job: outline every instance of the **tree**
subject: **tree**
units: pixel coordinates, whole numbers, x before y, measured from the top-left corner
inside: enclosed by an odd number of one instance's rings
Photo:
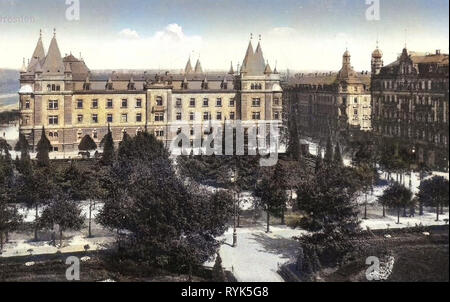
[[[6,234],[6,242],[8,239],[8,233],[12,231],[17,228],[23,218],[19,215],[15,206],[11,206],[10,202],[15,200],[14,195],[15,191],[14,174],[12,162],[10,158],[6,155],[0,155],[0,255],[3,248],[4,236]]]
[[[5,157],[10,157],[10,155],[9,151],[13,149],[11,147],[4,138],[0,138],[0,155],[7,156]]]
[[[343,160],[341,152],[341,150],[339,142],[337,142],[335,148],[334,156],[333,158],[335,165],[342,166],[343,166]]]
[[[42,127],[42,131],[40,140],[37,144],[37,156],[36,154],[37,162],[38,166],[43,167],[48,167],[50,163],[49,157],[49,153],[52,147],[50,142],[46,136],[44,127]]]
[[[375,180],[377,176],[377,170],[367,163],[365,162],[359,162],[358,166],[355,167],[356,176],[357,184],[359,188],[364,194],[364,218],[362,219],[367,219],[367,213],[368,193],[373,191],[373,187]]]
[[[382,204],[397,211],[397,224],[400,224],[400,213],[401,209],[405,208],[412,205],[413,200],[412,199],[412,192],[408,189],[402,185],[396,182],[394,182],[390,187],[385,190],[383,194],[379,199]]]
[[[215,263],[212,270],[212,280],[215,282],[225,282],[226,280],[225,273],[222,266],[222,260],[219,253],[217,253],[217,257],[216,258]]]
[[[97,145],[89,135],[85,135],[82,139],[78,147],[79,150],[84,151],[90,151],[95,150],[97,149]]]
[[[301,223],[304,228],[311,231],[322,231],[328,234],[338,233],[343,234],[348,234],[358,230],[359,222],[357,218],[358,210],[356,201],[358,188],[355,182],[355,173],[353,169],[348,167],[335,167],[327,165],[322,169],[310,176],[298,185],[297,192],[297,208],[303,212],[304,216]]]
[[[44,227],[51,229],[56,225],[60,226],[59,227],[60,237],[60,247],[62,247],[63,232],[67,230],[80,230],[84,223],[84,216],[80,213],[82,212],[79,206],[73,201],[69,199],[66,195],[62,194],[58,194],[52,201],[45,209],[39,219],[39,226]]]
[[[440,209],[449,204],[449,181],[441,176],[435,176],[431,178],[423,181],[422,181],[419,188],[418,198],[421,204],[432,206],[436,208],[436,221],[439,221],[439,215]]]
[[[333,159],[333,148],[332,144],[331,137],[328,137],[326,145],[325,157],[324,158],[325,163],[329,164],[332,163]]]
[[[270,215],[277,217],[281,217],[283,210],[286,206],[287,198],[285,189],[284,190],[274,182],[274,171],[264,171],[262,178],[258,184],[254,194],[260,199],[258,201],[260,206],[263,208],[266,213],[266,233],[270,232]]]
[[[31,148],[29,145],[27,140],[24,134],[20,133],[19,135],[19,139],[15,146],[15,151],[20,152],[21,154],[20,159],[16,161],[16,166],[17,170],[21,173],[30,173],[26,171],[29,170],[31,166],[31,161],[30,157],[29,152]]]
[[[104,226],[117,231],[120,256],[141,260],[158,266],[171,268],[190,272],[193,266],[199,265],[215,254],[218,244],[215,238],[223,233],[231,216],[233,207],[233,196],[222,190],[213,194],[200,187],[192,182],[187,182],[177,177],[166,149],[152,134],[142,133],[130,139],[126,145],[122,144],[119,150],[117,159],[109,169],[109,173],[102,179],[102,185],[106,190],[105,203],[96,220]]]
[[[323,164],[322,151],[320,147],[318,147],[317,150],[317,154],[315,164],[315,172],[317,172],[323,169]]]
[[[113,140],[112,133],[109,126],[108,127],[108,131],[102,141],[104,140],[103,147],[103,153],[101,162],[105,165],[111,165],[114,159],[114,152],[115,154],[114,148],[114,144]]]
[[[34,240],[38,241],[38,231],[40,227],[38,223],[39,219],[39,207],[48,203],[53,196],[55,188],[51,178],[52,174],[51,170],[47,167],[35,168],[30,168],[26,174],[21,174],[18,180],[17,200],[27,205],[27,207],[35,209],[34,236]]]
[[[63,170],[57,177],[57,183],[59,187],[65,195],[69,196],[70,199],[74,201],[83,201],[87,200],[89,202],[88,225],[88,237],[92,237],[92,211],[95,206],[95,201],[102,199],[105,193],[100,184],[100,179],[102,176],[103,170],[101,169],[95,172],[90,169],[81,170],[74,162],[71,162],[70,166]]]

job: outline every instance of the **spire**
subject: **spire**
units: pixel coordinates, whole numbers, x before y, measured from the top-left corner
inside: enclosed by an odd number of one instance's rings
[[[234,73],[233,64],[231,61],[230,69],[228,73],[228,74],[233,75]]]
[[[37,65],[38,62],[42,63],[45,58],[45,52],[42,40],[42,30],[40,30],[39,38],[37,44],[33,53],[32,56],[31,60],[28,66],[28,71],[33,71]]]
[[[254,67],[257,72],[261,73],[265,70],[265,66],[266,66],[260,42],[259,41],[256,49],[254,59],[255,57],[255,63],[254,61],[255,66]]]
[[[277,67],[277,60],[275,63],[275,67],[273,72],[274,74],[278,74]]]
[[[54,31],[54,36],[51,41],[49,48],[48,53],[45,59],[45,61],[42,67],[43,67],[44,72],[51,73],[63,73],[64,71],[64,66],[60,51],[57,43],[56,36],[56,31]]]
[[[267,62],[264,72],[264,74],[268,75],[272,73],[271,67],[270,66],[268,62]]]
[[[202,66],[201,67],[200,59],[198,59],[195,66],[195,73],[203,73]]]
[[[22,74],[23,73],[27,72],[27,66],[26,68],[25,58],[23,58],[23,62],[21,70]]]
[[[241,71],[242,72],[246,72],[247,66],[249,63],[249,62],[253,61],[254,52],[252,44],[251,39],[250,39],[248,47],[242,64]]]
[[[192,73],[193,69],[191,63],[191,61],[190,56],[188,60],[188,61],[185,67],[185,74]]]

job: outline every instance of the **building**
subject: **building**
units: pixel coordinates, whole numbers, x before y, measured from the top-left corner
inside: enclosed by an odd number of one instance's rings
[[[153,133],[168,145],[177,134],[177,130],[181,123],[192,125],[191,138],[195,136],[193,132],[196,124],[205,124],[212,120],[222,121],[231,120],[254,121],[258,123],[270,120],[281,120],[282,104],[282,93],[279,74],[265,61],[260,41],[255,51],[251,39],[241,69],[235,72],[232,65],[228,72],[210,73],[204,71],[199,60],[193,68],[189,59],[183,72],[179,74],[151,74],[147,72],[125,73],[116,72],[106,73],[91,71],[86,65],[82,58],[77,58],[70,54],[62,57],[54,34],[47,53],[45,53],[41,35],[28,66],[24,63],[20,76],[20,130],[27,138],[30,144],[35,146],[40,137],[43,125],[54,150],[66,152],[77,151],[77,147],[83,136],[90,135],[98,144],[105,135],[110,127],[115,143],[121,142],[124,131],[132,136],[145,129]]]
[[[449,54],[442,54],[439,50],[432,54],[421,54],[409,52],[405,47],[396,61],[382,68],[382,54],[378,49],[373,54],[372,69],[376,72],[372,73],[372,120],[374,131],[383,137],[394,138],[409,144],[418,156],[419,162],[425,162],[431,167],[440,167],[448,170],[449,104]]]
[[[296,118],[297,124],[301,129],[302,133],[313,137],[333,135],[340,131],[351,129],[356,129],[366,131],[372,130],[371,119],[370,73],[366,72],[356,72],[351,65],[351,56],[348,50],[344,52],[341,71],[337,72],[298,74],[288,80],[285,90],[285,101],[290,104],[290,109]]]

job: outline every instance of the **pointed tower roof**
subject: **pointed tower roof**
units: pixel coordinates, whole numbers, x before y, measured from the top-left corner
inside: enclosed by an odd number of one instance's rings
[[[266,67],[265,61],[263,55],[262,49],[260,43],[258,43],[258,45],[254,53],[253,52],[253,48],[250,40],[249,46],[247,50],[246,56],[243,63],[243,67],[241,71],[247,75],[263,75]]]
[[[233,75],[234,74],[233,63],[231,62],[230,70],[229,70],[228,74]]]
[[[245,73],[247,68],[247,66],[249,63],[249,62],[253,61],[254,52],[251,40],[250,39],[249,43],[244,59],[242,64],[241,71]]]
[[[185,67],[185,74],[191,73],[193,72],[193,68],[192,67],[190,58],[189,58],[187,63]]]
[[[195,66],[195,73],[203,73],[202,67],[199,59],[198,59]]]
[[[347,50],[346,50],[343,55],[343,60],[342,67],[338,74],[338,78],[342,80],[343,79],[348,79],[351,77],[356,77],[356,74],[351,65],[351,56],[349,51]]]
[[[23,73],[27,72],[27,66],[26,68],[25,58],[23,58],[23,63],[21,69],[21,73]]]
[[[63,73],[65,69],[64,70],[64,66],[60,51],[57,42],[56,37],[56,33],[54,33],[54,35],[51,41],[49,48],[48,53],[45,59],[45,61],[42,67],[45,73]]]
[[[272,70],[268,62],[267,62],[264,72],[264,74],[272,74]]]
[[[37,64],[39,61],[42,65],[44,58],[45,60],[45,52],[42,40],[42,31],[41,29],[38,41],[34,51],[32,55],[31,61],[29,63],[27,71],[33,71],[37,65]]]

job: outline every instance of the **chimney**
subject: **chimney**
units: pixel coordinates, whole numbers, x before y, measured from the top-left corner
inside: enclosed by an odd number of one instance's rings
[[[439,49],[436,50],[436,55],[440,55],[441,54],[441,50]]]

